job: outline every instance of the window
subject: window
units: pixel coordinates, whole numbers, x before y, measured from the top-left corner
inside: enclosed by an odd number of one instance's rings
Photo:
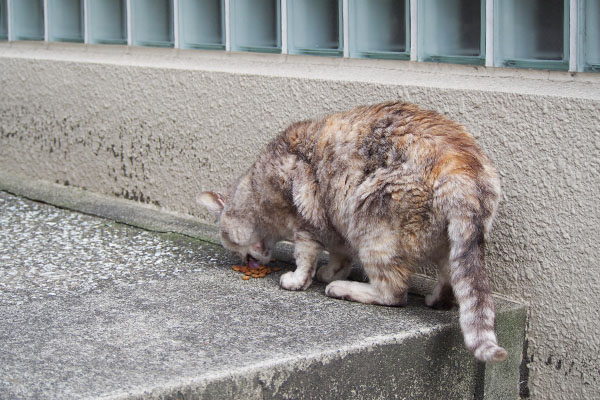
[[[87,5],[89,7],[88,14],[94,17],[88,19],[89,43],[112,44],[127,44],[127,25],[126,0],[88,0]]]
[[[581,56],[580,57],[582,68],[579,70],[600,72],[600,0],[583,0],[583,4],[579,12],[581,24],[579,39],[580,43],[579,47]]]
[[[224,0],[179,0],[179,30],[181,47],[186,48],[209,49],[225,49],[225,23]]]
[[[495,23],[496,55],[495,65],[500,66],[553,69],[568,69],[569,53],[569,2],[565,0],[496,0],[495,7]]]
[[[7,40],[8,38],[8,25],[7,4],[7,0],[0,0],[0,40]]]
[[[0,40],[39,40],[168,47],[252,52],[298,54],[337,57],[388,59],[504,67],[600,72],[600,0],[0,0]]]
[[[132,28],[132,43],[135,45],[165,47],[174,47],[173,10],[173,0],[131,0]]]
[[[444,62],[485,65],[485,0],[420,0],[419,5],[419,31],[418,35],[419,41],[419,51],[418,60],[423,61]]]
[[[398,59],[408,60],[410,56],[409,40],[410,36],[410,22],[409,0],[352,0],[349,4],[350,31],[349,36],[349,49],[351,57]]]
[[[288,0],[288,45],[290,54],[306,54],[336,56],[343,56],[342,21],[342,2],[338,0]]]
[[[43,0],[11,0],[11,5],[12,40],[44,40],[45,36],[44,13]]]
[[[84,42],[84,13],[83,0],[48,0],[48,13],[49,41]]]
[[[231,50],[236,51],[251,51],[277,53],[281,53],[281,41],[280,0],[230,0],[230,18],[231,40]]]

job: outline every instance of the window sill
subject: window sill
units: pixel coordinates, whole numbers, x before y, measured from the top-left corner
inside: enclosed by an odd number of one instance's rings
[[[30,41],[17,42],[0,42],[0,58],[16,58],[119,65],[220,72],[251,75],[372,83],[408,87],[435,87],[444,89],[469,90],[579,98],[600,100],[600,75],[596,73],[576,73],[564,71],[535,70],[440,63],[415,62],[396,60],[323,57],[243,52],[229,52],[214,50],[196,50],[118,45],[102,45]]]

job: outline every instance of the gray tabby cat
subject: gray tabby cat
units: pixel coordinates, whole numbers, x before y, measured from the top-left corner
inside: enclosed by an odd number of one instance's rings
[[[218,216],[223,246],[239,254],[250,266],[269,262],[273,246],[280,240],[294,241],[297,269],[281,276],[280,284],[286,290],[306,290],[315,275],[318,280],[328,283],[324,293],[331,297],[371,304],[401,306],[406,304],[409,277],[417,265],[431,261],[439,267],[439,279],[434,291],[424,299],[429,307],[449,309],[457,302],[460,310],[460,322],[466,346],[482,361],[503,361],[508,353],[498,345],[494,330],[495,312],[484,264],[484,238],[490,229],[500,197],[499,178],[489,159],[462,126],[435,112],[422,110],[412,104],[391,102],[362,107],[316,120],[294,123],[271,142],[250,169],[240,178],[226,195],[204,191],[197,200]],[[370,283],[347,281],[353,259],[360,260]],[[330,252],[330,263],[316,271],[316,261],[323,249]]]

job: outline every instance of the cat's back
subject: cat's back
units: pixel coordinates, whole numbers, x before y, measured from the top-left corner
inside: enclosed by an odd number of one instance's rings
[[[297,155],[312,168],[315,173],[325,177],[332,177],[349,172],[353,175],[361,175],[362,181],[373,176],[418,176],[423,184],[433,184],[448,174],[457,173],[470,174],[474,177],[484,171],[494,174],[490,161],[480,148],[473,137],[459,124],[436,112],[422,109],[413,104],[400,102],[385,103],[358,107],[347,112],[333,114],[317,120],[305,121],[290,126],[284,135],[291,152]]]
[[[266,159],[285,160],[288,167],[280,176],[284,190],[304,224],[308,223],[314,233],[323,243],[348,241],[354,249],[366,248],[366,242],[385,243],[408,260],[416,262],[424,259],[447,239],[444,233],[451,214],[476,215],[487,232],[497,208],[500,195],[499,179],[490,161],[473,138],[461,125],[438,113],[422,109],[410,103],[391,102],[356,108],[347,112],[332,114],[320,119],[299,122],[292,125],[272,143]]]

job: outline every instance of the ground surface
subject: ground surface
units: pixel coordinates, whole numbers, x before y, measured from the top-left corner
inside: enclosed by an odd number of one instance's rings
[[[377,354],[382,348],[416,338],[430,338],[408,350],[427,353],[410,367],[433,361],[429,354],[442,354],[452,368],[474,369],[472,357],[464,357],[460,335],[456,329],[456,314],[424,309],[421,297],[411,297],[409,306],[404,308],[370,306],[327,298],[324,294],[324,285],[316,283],[306,292],[290,292],[279,289],[278,278],[291,266],[279,263],[282,270],[265,278],[246,281],[230,267],[238,260],[219,246],[180,235],[155,233],[103,219],[34,202],[0,192],[0,398],[113,398],[175,396],[182,394],[211,398],[304,397],[300,394],[323,390],[322,380],[348,366],[362,365],[365,371],[357,370],[359,376],[398,361],[403,355],[387,360],[379,355],[371,365],[360,353]],[[351,386],[341,374],[337,380],[324,384],[341,393]],[[476,382],[458,377],[456,392],[475,390]],[[381,388],[353,388],[352,394],[368,389],[374,398],[380,397],[386,383],[381,383]],[[416,396],[423,393],[427,385],[408,376]],[[444,373],[430,371],[422,376],[427,381],[431,372],[443,385]],[[316,364],[320,373],[305,375]],[[441,331],[444,340],[429,340]],[[452,375],[450,367],[441,366],[440,370]],[[306,391],[296,392],[305,385]]]

